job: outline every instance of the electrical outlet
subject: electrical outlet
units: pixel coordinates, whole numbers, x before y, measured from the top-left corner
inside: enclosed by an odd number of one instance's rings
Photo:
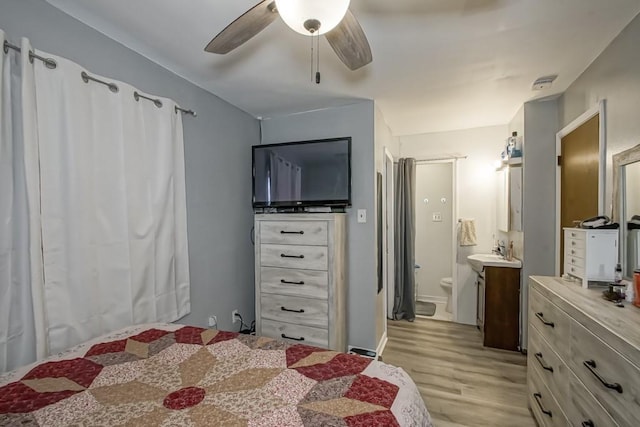
[[[213,315],[210,315],[208,319],[208,325],[211,327],[216,327],[217,325],[217,316]]]
[[[235,323],[239,321],[240,320],[237,316],[239,313],[237,309],[234,309],[232,312],[232,322]]]

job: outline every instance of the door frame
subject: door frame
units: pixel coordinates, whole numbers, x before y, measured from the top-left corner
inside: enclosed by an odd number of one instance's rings
[[[604,99],[599,102],[559,131],[556,135],[556,158],[562,154],[562,139],[569,134],[594,117],[599,114],[599,162],[598,215],[605,215],[606,169],[606,100]],[[555,272],[556,276],[560,276],[561,267],[560,263],[561,221],[561,166],[556,165],[556,210],[555,233]]]
[[[384,146],[383,153],[383,235],[383,286],[385,314],[387,319],[393,319],[393,303],[395,296],[394,280],[395,272],[395,253],[394,249],[395,229],[395,220],[394,167],[394,157],[388,148]],[[387,332],[387,322],[385,321],[384,331]]]

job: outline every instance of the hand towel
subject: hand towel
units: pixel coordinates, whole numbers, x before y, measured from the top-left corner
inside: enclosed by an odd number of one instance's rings
[[[471,219],[466,220],[460,220],[461,226],[460,225],[459,242],[460,246],[473,246],[477,245],[477,237],[475,224],[475,220]]]

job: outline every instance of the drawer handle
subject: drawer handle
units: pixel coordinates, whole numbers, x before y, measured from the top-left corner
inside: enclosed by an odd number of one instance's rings
[[[303,255],[293,255],[281,254],[280,256],[283,258],[290,258],[303,259],[306,257]]]
[[[618,383],[609,383],[604,380],[595,370],[598,366],[594,360],[583,361],[584,366],[605,386],[610,389],[616,390],[618,393],[623,394],[623,390],[622,386]]]
[[[537,314],[536,312],[536,317],[545,325],[554,328],[555,326],[554,322],[549,322],[544,319],[544,316],[542,312],[538,312]]]
[[[280,233],[283,234],[295,234],[304,235],[304,231],[287,231],[281,230]]]
[[[595,425],[593,421],[591,420],[587,420],[581,423],[582,427],[595,427]]]
[[[306,311],[303,309],[297,310],[287,309],[286,307],[282,306],[281,309],[283,311],[295,313],[303,313]]]
[[[284,334],[281,334],[281,337],[286,339],[298,341],[305,341],[305,338],[303,337],[297,338],[295,337],[291,337]]]
[[[542,395],[539,393],[534,393],[533,395],[540,409],[543,413],[551,418],[552,418],[552,412],[544,408],[541,401]]]
[[[553,367],[546,365],[546,364],[543,358],[543,354],[539,352],[534,354],[536,355],[535,356],[538,361],[544,370],[547,370],[553,373],[554,371]]]
[[[288,281],[284,279],[281,279],[280,282],[284,284],[302,285],[306,284],[305,283],[304,281]]]

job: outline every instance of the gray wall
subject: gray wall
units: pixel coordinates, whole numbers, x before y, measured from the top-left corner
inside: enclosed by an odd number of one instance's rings
[[[560,106],[561,127],[564,127],[601,100],[606,99],[607,172],[606,179],[606,212],[609,216],[612,193],[612,156],[616,153],[632,147],[640,143],[640,50],[638,46],[640,39],[640,15],[638,15],[568,89],[561,99]]]
[[[374,101],[364,101],[357,104],[269,119],[262,122],[262,140],[263,144],[348,136],[352,136],[352,208],[348,210],[348,302],[347,306],[348,344],[356,346],[375,349],[377,344],[376,337],[376,308],[375,304],[377,291],[376,266],[375,201],[374,134]],[[359,224],[356,220],[356,209],[367,209],[367,223]]]
[[[250,146],[259,142],[259,122],[242,111],[192,84],[40,0],[1,0],[0,5],[0,26],[14,43],[27,36],[35,48],[68,58],[86,67],[90,71],[130,83],[145,92],[172,98],[184,107],[197,110],[198,118],[185,116],[184,123],[188,229],[191,283],[191,314],[180,321],[195,325],[206,325],[208,314],[216,314],[221,329],[231,329],[231,310],[236,307],[249,320],[254,319],[253,250],[249,237],[252,225],[251,192],[251,153]]]

